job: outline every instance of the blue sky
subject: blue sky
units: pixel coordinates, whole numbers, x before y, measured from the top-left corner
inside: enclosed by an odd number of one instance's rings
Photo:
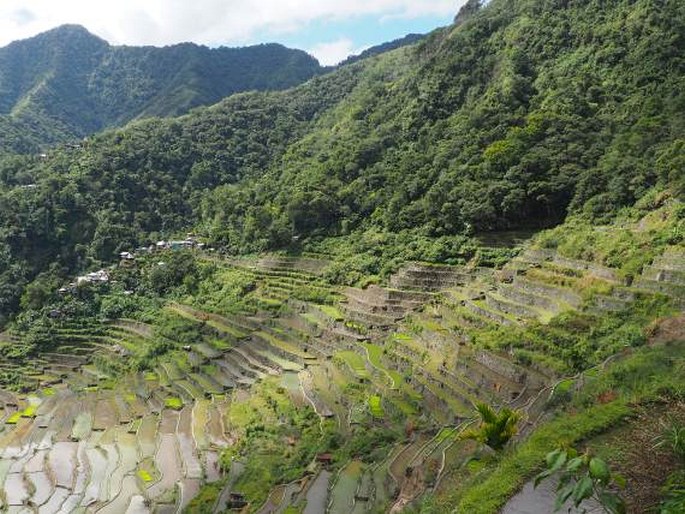
[[[413,18],[387,17],[371,15],[363,16],[355,16],[345,20],[314,20],[293,34],[273,34],[272,39],[291,47],[306,49],[314,54],[326,64],[334,64],[351,54],[356,54],[367,48],[402,37],[410,33],[427,33],[438,27],[446,25],[452,22],[454,13],[446,16],[430,15]]]
[[[98,2],[91,0],[0,0],[0,47],[18,39],[26,38],[65,23],[79,24],[113,44],[160,46],[189,41],[210,46],[237,46],[265,42],[278,42],[310,52],[324,64],[332,64],[368,47],[400,37],[410,32],[423,33],[450,23],[458,9],[467,0],[259,0],[118,0],[114,2]]]

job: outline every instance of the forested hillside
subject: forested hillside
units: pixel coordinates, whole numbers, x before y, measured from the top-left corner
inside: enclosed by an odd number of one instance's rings
[[[411,33],[401,38],[368,48],[357,55],[350,56],[340,63],[338,66],[344,66],[390,51],[417,43],[425,38],[426,34],[415,34]]]
[[[178,116],[197,106],[212,104],[235,92],[254,90],[278,90],[294,86],[322,72],[317,60],[302,51],[271,44],[240,48],[210,48],[187,43],[162,48],[146,47],[112,46],[79,26],[65,25],[26,40],[15,42],[0,50],[0,150],[24,153],[35,152],[57,142],[72,141],[109,127],[120,126],[136,118],[156,116]]]
[[[3,161],[0,206],[2,242],[4,313],[16,307],[22,286],[45,269],[74,269],[111,258],[121,248],[193,226],[231,252],[259,251],[297,245],[310,246],[320,238],[351,235],[357,250],[376,252],[378,237],[394,252],[407,251],[406,257],[440,261],[459,254],[463,234],[501,229],[551,226],[564,220],[570,211],[604,221],[657,185],[683,195],[684,80],[685,6],[675,1],[547,2],[494,0],[488,7],[432,35],[422,43],[353,64],[287,92],[242,94],[178,119],[138,123],[93,137],[84,148],[51,152],[46,160],[18,157]],[[377,258],[366,271],[379,273]],[[361,233],[380,235],[360,238]]]

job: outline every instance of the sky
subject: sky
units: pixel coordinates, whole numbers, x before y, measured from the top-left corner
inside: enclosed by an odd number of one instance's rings
[[[29,37],[66,23],[79,24],[112,44],[162,46],[187,41],[210,46],[241,46],[269,42],[276,42],[308,51],[326,65],[334,64],[371,46],[398,38],[410,33],[424,33],[451,22],[459,8],[467,0],[157,0],[0,0],[0,47],[12,41]]]

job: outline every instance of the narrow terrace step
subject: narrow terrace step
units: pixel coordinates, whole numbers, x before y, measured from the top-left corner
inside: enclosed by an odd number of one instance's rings
[[[192,348],[205,358],[208,359],[216,359],[221,356],[221,352],[206,343],[199,343]]]
[[[540,264],[544,262],[553,260],[556,254],[555,250],[545,249],[540,249],[528,248],[519,255],[513,260],[516,262],[520,262],[528,264]]]
[[[245,379],[251,379],[251,382],[266,375],[260,369],[256,369],[250,366],[248,362],[239,354],[237,352],[231,351],[221,359],[213,362],[218,366],[230,377],[232,377],[238,384]]]
[[[596,263],[567,258],[556,254],[553,259],[554,263],[563,267],[583,272],[590,275],[612,282],[623,282],[618,276],[616,270],[601,265]]]
[[[269,350],[263,349],[265,350],[256,350],[256,352],[275,365],[279,367],[279,369],[285,372],[291,371],[292,372],[297,372],[301,371],[304,367],[304,365],[298,362],[293,361],[276,354]]]
[[[346,317],[351,321],[359,322],[368,326],[373,327],[387,328],[395,324],[399,320],[404,316],[395,317],[357,311],[343,306],[343,309],[346,314]]]
[[[391,287],[401,289],[407,289],[425,291],[439,291],[447,288],[466,285],[474,280],[484,272],[478,268],[468,268],[461,266],[446,266],[430,265],[418,263],[410,263],[393,275],[390,280]]]
[[[491,309],[522,318],[534,319],[542,316],[540,310],[535,308],[513,302],[503,297],[499,294],[491,291],[485,293],[485,301]]]
[[[415,309],[430,301],[435,295],[430,293],[415,291],[407,291],[396,289],[388,289],[373,285],[365,289],[351,288],[346,288],[343,292],[347,298],[352,298],[364,303],[381,306],[388,305],[401,305],[408,309]]]
[[[328,328],[324,329],[320,338],[330,342],[332,340],[340,343],[354,343],[366,341],[369,337],[349,329],[345,325],[340,323],[337,323]]]
[[[298,288],[304,287],[311,290],[328,293],[332,292],[335,288],[325,283],[315,279],[303,279],[295,281],[291,278],[277,277],[270,277],[263,281],[264,285],[283,289],[285,291],[292,291]]]
[[[164,370],[165,374],[171,382],[182,379],[184,376],[184,374],[175,363],[169,362],[160,362],[160,367]]]
[[[112,322],[111,325],[135,334],[139,336],[144,339],[152,338],[154,332],[154,328],[150,325],[134,320],[124,319],[119,319]]]
[[[518,285],[499,284],[498,288],[498,292],[504,299],[514,303],[529,307],[535,310],[542,309],[548,312],[552,315],[558,314],[564,310],[568,310],[571,306],[565,306],[561,301],[549,297],[525,290]]]
[[[205,397],[204,391],[191,380],[187,377],[183,379],[176,381],[173,384],[174,388],[181,394],[178,395],[184,398],[188,398],[191,400],[184,403],[188,403],[199,400]]]
[[[429,435],[420,432],[411,443],[407,445],[397,453],[391,461],[388,466],[390,474],[399,485],[403,482],[406,475],[406,471],[410,464],[418,454],[424,446],[430,439]]]
[[[261,355],[256,354],[247,347],[243,346],[244,347],[236,347],[233,352],[243,358],[249,367],[266,375],[276,375],[280,372],[280,367],[270,362]]]
[[[21,342],[21,337],[16,334],[14,334],[6,331],[0,333],[0,342],[15,343]]]
[[[373,314],[377,314],[386,315],[391,317],[396,316],[400,318],[404,316],[408,310],[400,305],[395,305],[388,303],[379,304],[367,301],[363,298],[361,298],[350,296],[347,300],[346,307],[351,310]]]
[[[430,404],[430,399],[428,395],[432,395],[435,405],[432,407],[442,415],[447,415],[447,418],[451,418],[465,416],[472,410],[472,402],[466,395],[460,394],[452,388],[445,387],[444,383],[432,380],[426,375],[418,373],[413,378],[421,387],[415,387]]]
[[[582,299],[579,294],[569,289],[562,286],[556,286],[531,279],[525,276],[518,275],[514,278],[513,285],[524,291],[547,297],[554,299],[558,302],[567,304],[574,308],[579,308],[582,303]]]
[[[89,358],[85,356],[48,352],[40,355],[46,360],[51,363],[77,367],[82,365],[88,362]]]
[[[685,272],[685,249],[681,248],[669,248],[660,256],[656,258],[653,264],[658,267],[665,270]]]
[[[330,359],[336,352],[347,348],[349,346],[342,343],[332,337],[327,333],[326,333],[309,340],[308,347],[313,355],[317,355],[324,359]]]
[[[330,264],[330,261],[306,257],[294,257],[272,256],[268,256],[261,259],[256,263],[258,267],[270,269],[281,269],[301,271],[318,275],[322,274]]]
[[[193,320],[197,322],[206,323],[219,332],[225,335],[236,339],[240,339],[246,337],[247,333],[241,326],[234,323],[229,318],[215,314],[202,311],[186,305],[178,304],[169,304],[167,308],[178,315]]]
[[[307,338],[318,337],[321,333],[321,331],[317,325],[313,324],[301,316],[299,314],[287,317],[277,318],[274,321],[275,325],[292,336],[296,336],[302,338]]]
[[[522,323],[521,320],[502,312],[492,309],[488,304],[483,301],[475,301],[468,299],[462,299],[462,305],[474,314],[491,322],[503,325],[517,325]]]
[[[612,295],[597,294],[592,297],[591,303],[588,309],[591,312],[598,313],[615,312],[623,310],[627,308],[633,300],[628,298]]]
[[[281,303],[287,302],[291,295],[290,293],[285,293],[278,291],[276,291],[270,288],[260,289],[261,296],[264,298],[275,300]]]
[[[220,316],[221,319],[248,334],[256,330],[260,330],[266,319],[251,316],[229,315]]]
[[[473,356],[474,360],[486,368],[499,375],[505,377],[512,382],[516,384],[525,384],[529,376],[529,371],[501,356],[485,350],[477,350]]]
[[[432,390],[441,397],[443,397],[451,403],[456,401],[460,405],[464,407],[467,411],[474,402],[474,396],[465,388],[469,387],[462,382],[458,382],[446,381],[446,377],[434,375],[424,369],[417,370],[419,375],[430,386]]]
[[[229,373],[226,369],[216,364],[216,369],[213,371],[206,370],[206,373],[211,375],[212,378],[221,386],[223,390],[227,392],[236,387],[237,383],[236,378],[233,374]]]
[[[504,375],[484,365],[471,357],[465,356],[457,358],[455,365],[455,370],[462,374],[474,383],[478,388],[482,388],[494,395],[508,401],[519,395],[524,390],[524,384],[515,381],[509,376]]]
[[[641,279],[656,282],[663,282],[678,285],[685,286],[685,270],[678,270],[665,268],[658,264],[654,264],[645,267],[642,272]]]
[[[253,333],[253,342],[257,342],[257,347],[261,346],[259,343],[261,342],[265,348],[270,350],[286,359],[293,360],[300,363],[309,362],[316,360],[316,356],[311,354],[308,350],[308,347],[300,349],[299,344],[284,340],[281,335],[275,336],[265,331],[261,331]]]
[[[230,389],[225,387],[211,376],[203,373],[193,373],[188,376],[204,393],[205,397],[209,397],[215,395],[222,394]]]
[[[685,285],[674,284],[669,282],[659,281],[655,281],[643,278],[639,278],[633,285],[636,288],[662,294],[675,300],[680,305],[685,305]]]
[[[305,284],[313,282],[321,283],[321,281],[318,277],[309,273],[286,270],[262,269],[254,268],[251,273],[256,280],[282,279],[281,280],[290,282],[294,284]]]

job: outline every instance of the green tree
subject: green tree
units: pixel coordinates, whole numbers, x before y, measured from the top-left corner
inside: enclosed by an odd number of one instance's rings
[[[501,451],[517,432],[517,425],[522,415],[517,411],[504,407],[498,413],[492,407],[484,403],[478,403],[475,407],[480,420],[478,428],[468,430],[461,434],[461,438],[466,439],[473,439],[487,445],[495,451]]]

